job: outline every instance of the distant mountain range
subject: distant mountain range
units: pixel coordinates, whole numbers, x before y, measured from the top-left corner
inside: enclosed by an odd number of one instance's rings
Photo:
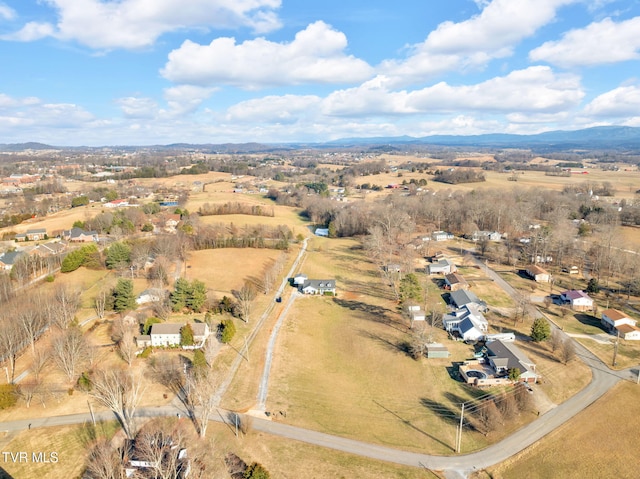
[[[146,149],[160,151],[174,150],[178,151],[193,150],[229,153],[245,153],[272,152],[302,148],[342,148],[371,147],[378,145],[394,145],[399,147],[422,146],[505,148],[528,148],[540,151],[551,151],[581,149],[611,149],[640,150],[640,127],[612,126],[603,126],[571,131],[553,131],[530,135],[505,134],[501,133],[465,136],[461,135],[436,135],[421,137],[400,136],[396,137],[347,138],[327,142],[307,143],[286,143],[268,144],[254,143],[232,144],[193,144],[181,143],[141,147],[131,146],[118,146],[106,147],[116,150]],[[14,144],[0,144],[0,151],[9,152],[20,152],[30,150],[95,150],[99,148],[53,146],[35,142]]]
[[[505,134],[501,133],[465,136],[459,135],[436,135],[421,137],[411,137],[407,136],[395,137],[361,138],[355,138],[335,140],[329,144],[344,146],[348,145],[407,144],[414,144],[450,146],[469,146],[510,148],[535,147],[547,147],[555,149],[584,148],[640,148],[640,127],[612,126],[603,126],[571,131],[552,131],[538,134],[528,135]]]

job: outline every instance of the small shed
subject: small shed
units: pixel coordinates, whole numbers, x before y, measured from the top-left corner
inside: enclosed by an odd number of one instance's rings
[[[445,359],[450,357],[450,353],[444,345],[440,343],[430,343],[426,345],[427,353],[427,358],[431,359],[434,358],[445,358]]]

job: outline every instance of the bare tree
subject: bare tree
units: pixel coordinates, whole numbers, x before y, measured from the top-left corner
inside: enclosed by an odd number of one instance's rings
[[[185,388],[186,392],[186,398],[185,405],[200,437],[205,437],[208,424],[210,419],[216,408],[215,389],[215,378],[211,370],[201,369],[199,370],[191,370],[187,376]]]
[[[37,381],[40,377],[40,375],[44,369],[50,358],[49,351],[41,348],[37,350],[33,351],[30,371],[34,376]]]
[[[487,399],[480,405],[477,411],[477,415],[480,422],[485,433],[485,435],[496,430],[502,422],[502,417],[493,399]]]
[[[60,333],[52,342],[52,355],[54,360],[58,366],[65,374],[70,382],[73,382],[82,368],[88,361],[90,357],[90,347],[80,328],[74,327]]]
[[[237,300],[241,310],[241,316],[244,321],[248,323],[253,303],[257,295],[256,287],[250,281],[245,281],[244,285],[240,290],[236,290],[232,291],[233,295]]]
[[[54,320],[56,325],[61,329],[67,329],[72,323],[74,321],[75,315],[80,305],[81,290],[79,289],[64,285],[58,285],[54,291],[55,309],[55,313]]]
[[[555,353],[557,351],[562,347],[563,340],[561,332],[557,329],[555,327],[552,331],[550,341],[549,343],[553,352]]]
[[[104,319],[107,301],[107,293],[104,289],[99,291],[94,299],[94,309],[97,315],[100,320]]]
[[[135,435],[135,419],[134,414],[143,392],[140,378],[132,373],[127,371],[110,369],[111,370],[99,370],[94,374],[93,381],[93,388],[89,394],[95,398],[103,405],[108,408],[113,412],[120,423],[126,436],[132,440]]]
[[[129,367],[131,366],[136,356],[137,348],[135,340],[136,330],[134,325],[127,323],[121,318],[117,318],[114,322],[111,329],[111,337],[117,346],[119,354]]]
[[[36,379],[20,382],[20,390],[19,388],[20,395],[25,401],[26,407],[29,408],[32,401],[35,396],[41,392],[41,382]]]
[[[2,332],[0,335],[0,357],[1,357],[8,361],[11,373],[10,376],[10,382],[14,382],[16,363],[18,355],[26,345],[25,346],[26,339],[22,330],[19,325],[12,321],[5,319],[0,326],[2,328]]]
[[[219,351],[220,347],[220,343],[216,336],[212,334],[208,338],[202,348],[207,364],[210,368],[213,367],[213,363]]]
[[[23,303],[14,305],[13,315],[22,329],[25,336],[30,342],[32,353],[35,353],[35,342],[39,335],[43,333],[46,326],[46,318],[40,307],[42,295],[36,294],[35,293],[32,304]]]
[[[575,358],[576,354],[575,346],[571,338],[565,338],[560,349],[560,356],[562,363],[566,365],[570,361]]]
[[[101,439],[94,444],[91,448],[87,460],[87,466],[84,477],[91,479],[126,479],[126,475],[122,456],[118,450],[113,448],[109,440],[105,439]]]

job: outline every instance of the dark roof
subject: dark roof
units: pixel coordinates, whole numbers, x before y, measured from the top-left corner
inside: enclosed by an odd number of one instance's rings
[[[495,364],[498,364],[509,369],[518,368],[522,372],[530,370],[533,364],[525,354],[515,345],[511,343],[506,343],[499,340],[488,342],[486,345],[489,355]]]
[[[475,303],[481,306],[486,307],[486,303],[478,298],[472,291],[464,290],[458,290],[450,293],[450,297],[452,302],[459,308],[467,304],[471,303]]]
[[[303,283],[302,288],[312,287],[315,289],[334,289],[336,281],[335,279],[329,280],[308,280]]]
[[[26,253],[22,252],[24,251],[13,251],[9,252],[5,252],[4,254],[0,255],[0,262],[4,263],[6,265],[13,265],[17,259],[19,257]]]

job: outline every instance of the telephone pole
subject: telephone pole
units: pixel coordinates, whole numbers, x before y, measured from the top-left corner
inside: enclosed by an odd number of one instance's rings
[[[461,403],[461,414],[460,419],[459,430],[457,435],[456,452],[460,454],[461,448],[462,435],[463,421],[464,415],[465,403]]]

